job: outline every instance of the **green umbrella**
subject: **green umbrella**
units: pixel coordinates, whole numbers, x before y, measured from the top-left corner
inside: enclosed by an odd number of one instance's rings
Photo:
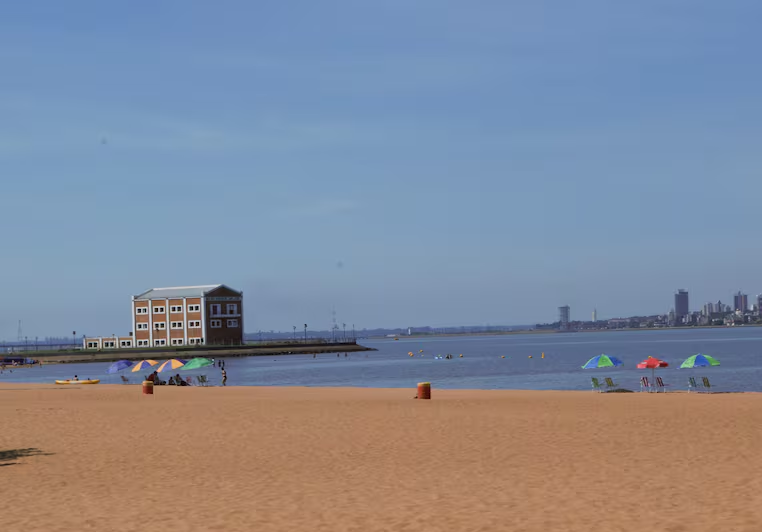
[[[687,359],[681,364],[680,368],[688,368],[703,367],[716,366],[720,365],[719,361],[708,355],[699,354],[691,356]]]
[[[623,365],[621,361],[615,357],[611,357],[607,355],[603,354],[594,357],[589,360],[586,364],[581,367],[584,369],[590,369],[606,367],[611,367]]]
[[[207,358],[194,358],[186,363],[185,365],[180,368],[180,370],[190,370],[197,369],[208,366],[213,365],[213,361]]]

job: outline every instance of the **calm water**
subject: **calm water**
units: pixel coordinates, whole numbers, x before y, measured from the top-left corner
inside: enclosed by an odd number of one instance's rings
[[[366,341],[362,343],[379,350],[366,353],[350,353],[348,357],[323,354],[314,359],[311,355],[290,355],[275,357],[232,358],[225,361],[230,385],[400,387],[413,389],[418,381],[430,381],[434,388],[568,390],[590,390],[590,376],[611,376],[623,387],[637,390],[640,376],[651,372],[635,369],[636,363],[651,355],[667,360],[671,367],[656,371],[672,389],[686,389],[688,376],[707,376],[720,391],[762,391],[762,327],[730,329],[592,333],[413,339]],[[50,382],[78,374],[80,378],[101,378],[103,382],[118,382],[118,377],[104,374],[109,363],[53,365],[1,374],[0,382]],[[602,353],[617,356],[625,362],[623,367],[606,370],[583,370],[579,367],[591,357]],[[722,366],[693,370],[677,370],[684,359],[695,353],[709,354],[720,360]],[[213,384],[219,384],[219,369],[209,367],[200,372],[209,376]],[[128,371],[125,375],[138,383],[145,372],[134,374]],[[453,360],[435,360],[434,355],[455,354]],[[199,372],[179,372],[183,375],[195,375]],[[411,358],[408,354],[411,350],[416,356]]]

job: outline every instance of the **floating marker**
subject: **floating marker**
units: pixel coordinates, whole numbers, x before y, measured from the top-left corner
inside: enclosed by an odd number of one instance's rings
[[[504,359],[507,357],[503,356],[500,358]]]
[[[542,359],[546,358],[545,357],[544,351],[541,356]]]
[[[529,355],[531,356],[528,356],[529,359],[533,358],[533,356]]]

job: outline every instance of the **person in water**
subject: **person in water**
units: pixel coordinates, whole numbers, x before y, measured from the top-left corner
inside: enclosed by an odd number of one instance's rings
[[[227,375],[225,368],[221,369],[222,381],[222,385],[226,387]]]
[[[75,375],[73,379],[74,381],[78,381],[79,380],[78,375]]]

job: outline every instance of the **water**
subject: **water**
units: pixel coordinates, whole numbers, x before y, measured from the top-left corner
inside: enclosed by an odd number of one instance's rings
[[[688,376],[707,376],[719,391],[762,391],[762,327],[743,328],[521,335],[380,340],[369,340],[362,343],[379,351],[344,354],[322,354],[313,359],[312,355],[294,355],[226,359],[228,385],[397,387],[413,389],[419,381],[430,381],[434,388],[477,389],[590,390],[590,377],[611,377],[624,388],[639,389],[639,377],[652,372],[635,369],[636,364],[651,354],[670,362],[670,367],[656,371],[672,389],[687,389]],[[78,374],[80,378],[101,378],[103,383],[119,383],[119,375],[106,375],[107,363],[49,365],[41,368],[21,369],[0,375],[0,382],[51,382]],[[722,366],[692,370],[677,369],[684,359],[695,353],[709,354],[720,360]],[[589,358],[602,353],[619,357],[625,364],[620,368],[585,370],[580,368]],[[182,376],[207,374],[213,384],[220,384],[219,369],[209,367],[199,371],[179,372]],[[134,373],[122,373],[138,383],[148,371]],[[435,360],[434,355],[455,355],[453,360]]]

